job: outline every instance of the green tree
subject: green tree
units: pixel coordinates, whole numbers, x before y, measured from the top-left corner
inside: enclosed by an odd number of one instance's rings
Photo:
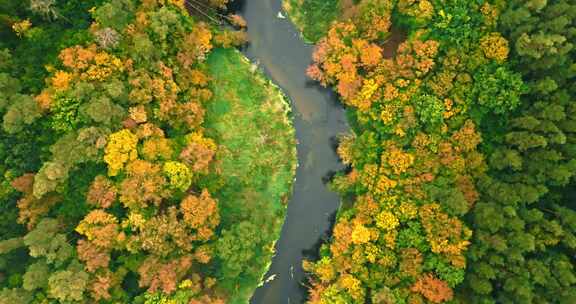
[[[45,261],[41,260],[29,266],[28,267],[23,277],[23,288],[28,291],[33,291],[37,289],[46,289],[48,285],[48,278],[50,274],[50,270],[48,265]]]
[[[3,118],[3,127],[6,132],[11,133],[15,133],[20,131],[27,125],[32,124],[35,120],[41,116],[41,111],[36,101],[31,96],[16,94],[10,97],[9,106]]]
[[[19,288],[15,288],[9,289],[10,288],[5,288],[0,291],[0,304],[27,304],[31,302],[34,296],[29,292],[25,290]]]
[[[247,270],[245,266],[252,259],[256,256],[256,251],[260,248],[261,234],[255,224],[247,221],[243,221],[228,230],[224,230],[221,237],[216,241],[216,253],[217,257],[222,263],[221,276],[226,279],[232,279],[236,278],[242,273]]]
[[[29,249],[31,257],[45,257],[47,262],[48,263],[58,266],[63,264],[71,258],[73,253],[73,247],[68,242],[65,235],[57,232],[59,231],[59,225],[57,219],[43,218],[34,229],[24,236],[24,243]]]
[[[517,73],[515,73],[503,66],[487,65],[483,65],[478,73],[474,73],[474,85],[473,92],[477,99],[478,104],[497,114],[502,114],[515,109],[520,103],[520,95],[524,93],[525,89],[521,76]]]
[[[84,293],[88,285],[89,274],[82,270],[82,265],[73,263],[65,270],[58,271],[51,274],[48,280],[48,295],[52,298],[56,299],[61,302],[80,302],[85,298]]]

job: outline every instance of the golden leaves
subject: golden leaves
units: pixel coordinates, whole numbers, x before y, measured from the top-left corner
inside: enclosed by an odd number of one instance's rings
[[[56,90],[63,91],[69,88],[70,83],[72,79],[72,75],[69,73],[62,71],[57,71],[50,80],[52,85]]]
[[[80,234],[86,236],[88,240],[92,242],[93,244],[102,248],[111,248],[116,244],[119,231],[119,227],[118,222],[115,216],[101,209],[97,209],[90,212],[78,225],[75,230]]]
[[[29,19],[26,19],[19,22],[12,24],[12,30],[20,37],[24,36],[30,29],[32,26],[32,24]]]
[[[42,90],[42,92],[34,98],[37,103],[42,110],[49,110],[52,103],[52,96],[48,90]]]
[[[345,274],[341,275],[338,281],[338,285],[342,288],[347,290],[350,295],[355,299],[358,300],[362,299],[362,298],[364,294],[364,290],[361,286],[361,281],[350,274]]]
[[[388,211],[382,211],[377,215],[376,220],[376,226],[384,230],[393,230],[397,228],[400,224],[398,219],[392,212]]]
[[[168,179],[171,188],[180,190],[185,192],[189,188],[192,182],[192,173],[190,169],[185,164],[175,161],[168,161],[164,163],[163,172]]]
[[[458,218],[450,216],[440,210],[440,205],[434,203],[432,204],[427,204],[420,207],[419,213],[423,227],[426,232],[426,236],[429,243],[430,243],[432,252],[441,254],[454,255],[460,255],[466,250],[470,243],[467,239],[470,237],[469,231]]]
[[[131,107],[129,110],[129,115],[132,120],[139,124],[147,122],[148,119],[146,110],[144,106],[140,105],[135,107]]]
[[[471,120],[467,120],[461,128],[451,136],[456,146],[456,150],[459,152],[470,152],[475,150],[478,145],[482,140],[481,136],[476,130],[474,122]]]
[[[184,68],[187,68],[196,62],[205,60],[207,53],[211,51],[212,47],[213,47],[211,42],[213,37],[212,31],[210,30],[208,25],[202,22],[198,22],[192,31],[192,32],[184,37],[183,45],[186,45],[177,56],[178,60]]]
[[[161,166],[144,160],[137,159],[130,162],[126,167],[126,172],[127,176],[122,182],[120,188],[120,200],[127,208],[135,209],[146,208],[150,203],[159,206],[163,198],[169,195],[169,191],[165,188],[166,180],[162,174]]]
[[[137,151],[138,137],[129,130],[123,129],[109,136],[107,145],[105,151],[104,161],[108,164],[108,174],[111,176],[116,176],[124,167],[126,163],[137,158]]]
[[[371,107],[373,100],[373,96],[377,91],[379,89],[379,85],[375,81],[374,79],[364,79],[363,84],[358,95],[356,97],[352,102],[358,108],[363,111],[367,111]]]
[[[329,282],[336,278],[337,273],[334,267],[332,259],[328,257],[322,257],[317,263],[303,262],[303,268],[308,268],[307,271],[313,271],[317,274],[320,281],[325,282]]]
[[[371,233],[370,229],[362,225],[356,225],[353,230],[351,235],[353,243],[357,244],[361,244],[368,243],[371,239]]]
[[[170,140],[166,138],[154,136],[144,141],[141,152],[145,159],[150,160],[165,159],[163,160],[171,159],[173,152],[172,144]]]
[[[410,168],[414,162],[414,156],[410,153],[405,152],[395,147],[390,147],[390,152],[383,153],[382,157],[382,161],[387,163],[391,168],[393,173],[397,175],[401,174],[406,172],[408,168]]]
[[[81,80],[102,81],[108,78],[115,72],[124,70],[124,65],[120,59],[103,51],[97,51],[96,45],[91,45],[87,47],[78,46],[67,48],[61,51],[59,57],[64,66],[72,70],[72,74],[77,75]]]
[[[499,62],[503,62],[507,59],[509,52],[509,44],[507,40],[503,37],[502,37],[500,33],[494,32],[487,35],[481,38],[480,42],[480,46],[486,58],[493,59]]]

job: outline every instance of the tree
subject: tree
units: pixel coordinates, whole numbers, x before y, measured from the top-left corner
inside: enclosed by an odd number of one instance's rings
[[[492,59],[503,62],[507,59],[509,51],[508,41],[499,34],[501,33],[491,33],[481,38],[480,42],[482,51],[487,58]]]
[[[43,218],[34,229],[24,236],[24,244],[28,247],[30,256],[39,258],[40,257],[46,258],[46,263],[58,266],[62,265],[72,257],[73,251],[73,247],[68,242],[65,235],[57,232],[59,231],[59,224],[57,220],[50,218]]]
[[[191,233],[187,228],[179,219],[179,215],[178,210],[174,207],[170,207],[167,211],[157,215],[147,220],[137,227],[136,231],[129,240],[128,248],[134,248],[134,251],[146,251],[151,253],[155,256],[162,257],[166,257],[176,252],[181,254],[191,252],[193,248],[194,243],[197,239],[196,235]]]
[[[69,169],[66,163],[54,162],[45,162],[35,177],[34,182],[34,188],[33,192],[34,196],[38,199],[42,198],[44,195],[53,191],[56,190],[57,186],[64,181],[69,178]]]
[[[206,55],[212,48],[211,42],[213,35],[206,23],[198,23],[194,28],[192,32],[188,34],[184,37],[183,44],[187,46],[181,50],[177,57],[182,66],[186,68],[199,61],[203,61],[206,57]]]
[[[480,105],[497,114],[501,114],[515,109],[520,103],[520,96],[526,91],[520,75],[509,70],[503,67],[484,65],[479,72],[475,74],[474,81],[475,81],[473,91]]]
[[[453,292],[448,285],[444,282],[436,278],[430,274],[425,274],[412,286],[411,290],[420,293],[428,300],[434,303],[440,303],[451,300],[453,297]]]
[[[3,116],[3,127],[6,132],[11,133],[16,133],[21,131],[26,125],[30,125],[41,116],[41,110],[36,101],[31,96],[17,94],[10,97],[10,101],[11,105]]]
[[[490,160],[491,177],[483,179],[479,185],[485,201],[475,207],[472,222],[477,228],[470,252],[472,261],[467,276],[465,289],[473,302],[478,303],[489,301],[535,303],[572,301],[575,295],[564,290],[573,290],[574,270],[565,264],[560,281],[553,275],[554,263],[562,264],[568,256],[572,255],[572,245],[566,246],[560,244],[571,244],[574,228],[560,218],[571,213],[567,210],[557,213],[554,206],[565,204],[566,199],[560,192],[561,187],[569,184],[573,178],[574,155],[570,144],[573,133],[571,118],[566,114],[570,111],[569,100],[573,99],[573,93],[566,87],[574,75],[569,71],[574,53],[572,46],[568,46],[570,34],[569,26],[576,15],[576,6],[565,1],[510,1],[499,19],[503,36],[510,41],[513,67],[521,72],[530,93],[522,96],[522,105],[517,114],[510,118],[502,134],[498,134],[504,141],[498,143]]]
[[[77,247],[77,252],[79,260],[85,263],[86,269],[90,272],[95,272],[97,269],[102,268],[107,269],[110,261],[110,255],[108,250],[99,247],[92,243],[88,241],[83,240],[79,240]]]
[[[419,115],[420,121],[433,125],[441,124],[444,120],[444,114],[445,110],[444,103],[436,97],[432,95],[419,95],[421,96],[416,96],[414,102],[417,105],[416,112]]]
[[[260,248],[261,237],[256,226],[252,222],[244,221],[228,230],[224,230],[221,237],[216,241],[216,256],[222,263],[221,273],[224,278],[229,279],[237,278],[241,273],[247,270],[243,265],[247,265],[250,260],[254,258],[257,248]]]
[[[216,153],[217,147],[215,142],[211,139],[205,137],[198,133],[193,133],[187,137],[188,145],[180,152],[179,158],[191,168],[194,173],[207,173],[210,164]]]
[[[109,135],[108,142],[105,151],[104,161],[109,165],[109,176],[116,176],[126,163],[137,158],[137,150],[138,138],[129,130],[125,129]]]
[[[220,222],[220,216],[217,202],[206,189],[204,189],[199,197],[190,195],[183,199],[180,206],[183,216],[184,222],[187,226],[197,231],[199,239],[204,240],[208,240],[213,234],[213,232]]]
[[[97,207],[105,209],[110,207],[116,199],[117,194],[117,190],[114,184],[109,180],[105,176],[99,175],[94,180],[90,186],[89,190],[86,196],[86,201],[91,204]]]
[[[0,254],[5,254],[22,247],[25,245],[22,238],[20,237],[16,237],[18,238],[13,238],[0,241]]]
[[[41,260],[37,262],[28,266],[27,270],[23,278],[23,288],[28,291],[33,291],[37,289],[46,289],[48,286],[48,279],[50,274],[50,270],[48,265],[45,261]]]
[[[95,99],[88,103],[83,105],[80,110],[86,114],[89,117],[97,124],[111,127],[118,124],[125,115],[124,109],[120,106],[111,101],[108,97],[101,97]]]
[[[49,20],[56,19],[58,18],[58,12],[55,6],[56,2],[55,0],[31,0],[30,3],[30,10],[35,13],[41,15],[45,18]]]
[[[31,302],[34,296],[29,292],[23,289],[17,288],[13,288],[11,289],[7,288],[3,288],[0,292],[0,304],[26,304]]]
[[[16,95],[21,91],[21,85],[20,81],[16,78],[12,77],[7,73],[0,73],[0,87],[2,91],[0,94],[0,109],[4,110],[8,106],[11,104],[11,98]],[[3,55],[7,58],[3,59],[6,62],[5,65],[13,64],[11,61],[11,56],[8,50],[4,49],[0,54],[5,54]],[[4,62],[0,63],[0,64],[4,64]]]
[[[75,230],[82,235],[86,236],[89,241],[93,244],[104,249],[109,249],[113,248],[118,240],[119,229],[120,229],[117,218],[113,215],[101,209],[97,209],[90,212],[78,225]],[[83,245],[89,247],[88,243]],[[83,248],[87,250],[92,248]]]
[[[127,176],[120,185],[120,202],[129,208],[134,209],[145,208],[151,204],[159,207],[163,198],[169,197],[170,192],[166,187],[167,181],[162,173],[162,169],[160,165],[138,159],[131,162],[126,166]]]
[[[185,191],[189,188],[192,183],[192,173],[190,169],[185,165],[179,162],[173,161],[169,161],[164,163],[163,170],[164,174],[167,176],[170,187],[177,189],[181,191]]]
[[[111,297],[109,289],[113,287],[113,278],[111,273],[107,272],[101,273],[96,275],[96,276],[91,283],[90,290],[91,297],[98,301],[99,300],[109,300]]]
[[[81,302],[84,298],[84,293],[87,287],[89,276],[86,272],[84,272],[79,264],[72,264],[65,270],[61,270],[54,273],[48,278],[48,296],[62,302]]]
[[[172,158],[173,152],[172,143],[168,138],[154,136],[144,141],[142,149],[142,153],[145,159],[150,161],[161,160],[167,160]]]
[[[93,14],[94,18],[101,26],[105,27],[109,27],[118,30],[122,30],[130,22],[133,17],[133,12],[135,11],[135,7],[132,1],[126,0],[118,1],[107,3],[98,7]]]
[[[140,277],[139,283],[140,287],[148,287],[148,292],[153,292],[160,290],[168,295],[177,289],[177,282],[181,279],[184,274],[186,274],[192,265],[192,258],[186,256],[167,262],[163,262],[155,257],[151,256],[142,264],[138,270]]]
[[[50,147],[52,154],[52,159],[44,163],[39,171],[35,176],[33,193],[36,198],[40,199],[46,194],[56,190],[56,188],[68,179],[69,172],[79,164],[97,160],[101,150],[104,145],[106,136],[110,132],[104,128],[89,127],[80,129],[77,131],[66,134]]]
[[[118,46],[119,43],[121,38],[120,34],[115,30],[113,28],[107,27],[97,31],[95,34],[96,41],[98,42],[99,46],[105,49],[112,49]]]

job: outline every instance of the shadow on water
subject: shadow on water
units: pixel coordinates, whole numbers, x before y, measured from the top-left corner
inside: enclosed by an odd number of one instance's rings
[[[302,254],[305,259],[311,261],[316,261],[320,259],[320,248],[330,240],[331,236],[331,232],[336,222],[337,213],[336,211],[329,215],[330,226],[328,230],[322,235],[320,237],[315,244],[311,247],[302,251]]]
[[[242,11],[244,7],[244,5],[246,1],[244,0],[231,0],[227,6],[227,9],[229,13],[237,13]]]
[[[331,180],[339,173],[336,171],[330,170],[322,177],[322,181],[324,185],[328,185]]]
[[[310,261],[318,261],[320,258],[320,250],[322,245],[326,244],[330,241],[331,237],[331,232],[333,229],[336,222],[337,212],[338,211],[334,211],[329,217],[330,224],[328,230],[322,235],[320,237],[317,241],[312,247],[302,250],[303,259]],[[300,286],[300,293],[304,295],[308,295],[308,277],[306,276],[304,280]]]

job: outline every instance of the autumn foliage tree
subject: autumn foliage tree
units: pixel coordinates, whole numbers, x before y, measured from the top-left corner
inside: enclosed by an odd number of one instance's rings
[[[189,15],[193,11],[188,1],[103,1],[90,0],[82,2],[32,1],[28,3],[11,3],[0,1],[0,57],[0,115],[2,122],[0,133],[0,172],[4,178],[0,183],[0,199],[2,203],[2,228],[10,226],[12,230],[0,244],[0,291],[2,303],[55,302],[63,303],[106,302],[122,303],[145,302],[148,295],[158,294],[166,299],[186,294],[186,302],[223,303],[236,290],[222,287],[214,275],[206,275],[219,267],[215,242],[220,237],[221,207],[214,190],[219,188],[215,179],[222,180],[212,166],[219,148],[204,124],[207,105],[213,97],[214,88],[206,60],[215,47],[231,47],[246,43],[246,32],[217,28],[207,19]],[[195,1],[211,14],[223,9],[228,1],[202,1]],[[135,278],[147,292],[124,285]],[[240,29],[247,27],[244,20],[237,16],[231,18]]]
[[[359,2],[350,18],[334,23],[315,48],[308,76],[326,86],[333,86],[350,110],[355,134],[344,136],[338,151],[343,161],[352,166],[350,171],[337,176],[332,183],[335,189],[344,194],[345,206],[339,211],[331,240],[321,248],[319,260],[314,263],[306,262],[305,267],[311,274],[310,303],[364,303],[369,299],[376,303],[444,303],[455,299],[455,290],[464,280],[473,233],[464,220],[482,200],[481,183],[489,167],[482,149],[485,141],[482,134],[488,114],[502,115],[518,108],[521,95],[527,91],[521,77],[506,64],[510,49],[509,41],[498,33],[490,4],[482,6],[472,2],[394,1],[365,0]],[[392,20],[409,33],[407,39],[395,45],[387,46],[387,38],[398,34]]]

